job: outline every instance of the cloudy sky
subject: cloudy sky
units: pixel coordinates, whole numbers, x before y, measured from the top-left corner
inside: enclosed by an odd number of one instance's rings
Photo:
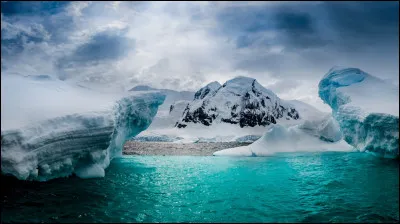
[[[24,75],[45,75],[86,86],[100,87],[104,89],[128,89],[143,83],[158,88],[170,88],[176,90],[196,90],[212,81],[224,82],[239,75],[256,78],[260,83],[278,94],[281,98],[302,100],[326,111],[330,110],[318,97],[317,88],[319,80],[334,65],[357,67],[371,74],[398,84],[399,76],[399,2],[13,2],[1,1],[1,70],[3,74]]]

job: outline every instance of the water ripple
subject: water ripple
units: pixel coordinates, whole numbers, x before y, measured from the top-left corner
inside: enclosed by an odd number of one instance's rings
[[[377,159],[362,153],[329,153],[310,153],[280,154],[276,156],[263,158],[259,157],[249,158],[171,156],[129,156],[113,160],[104,178],[83,180],[75,177],[58,179],[43,183],[17,181],[12,178],[2,176],[2,189],[3,197],[1,221],[6,222],[318,222],[399,222],[399,169],[398,162]]]

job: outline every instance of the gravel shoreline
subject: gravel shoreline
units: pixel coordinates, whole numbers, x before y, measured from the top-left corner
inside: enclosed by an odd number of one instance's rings
[[[173,155],[196,156],[212,156],[214,152],[224,149],[236,147],[245,146],[252,143],[228,142],[204,143],[182,143],[160,142],[143,142],[129,141],[124,145],[123,154],[126,155]]]

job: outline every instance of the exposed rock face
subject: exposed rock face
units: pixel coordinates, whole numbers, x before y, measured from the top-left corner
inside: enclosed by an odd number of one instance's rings
[[[239,127],[251,126],[249,127],[260,126],[266,126],[272,124],[278,123],[280,119],[291,120],[296,120],[300,118],[298,111],[291,105],[278,98],[273,92],[260,85],[255,79],[246,77],[239,77],[228,81],[222,86],[217,82],[210,83],[195,93],[194,100],[187,105],[180,120],[174,125],[179,128],[187,127],[187,123],[199,123],[208,126],[216,122],[222,122],[241,125]]]

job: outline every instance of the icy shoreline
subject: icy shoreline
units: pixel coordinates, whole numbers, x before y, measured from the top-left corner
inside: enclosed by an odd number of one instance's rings
[[[148,155],[165,156],[169,155],[178,156],[212,156],[214,152],[228,148],[245,146],[251,143],[227,142],[219,142],[197,143],[183,143],[161,142],[143,142],[129,141],[124,145],[123,154],[126,155]]]

